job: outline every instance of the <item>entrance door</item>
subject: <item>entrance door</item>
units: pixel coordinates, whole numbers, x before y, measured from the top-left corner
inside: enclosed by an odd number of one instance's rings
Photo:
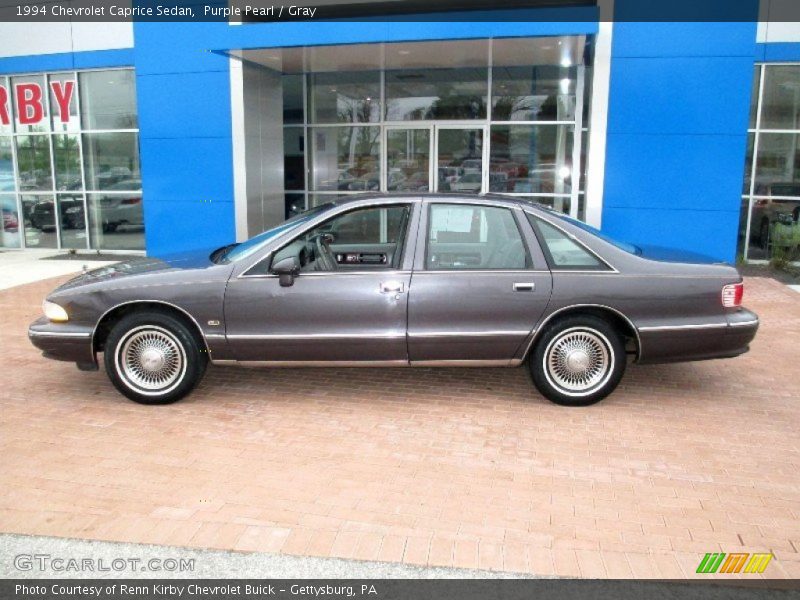
[[[432,154],[433,130],[432,126],[412,127],[386,127],[386,159],[385,168],[386,180],[383,190],[391,192],[395,191],[410,192],[428,192],[433,191],[433,171],[431,158]]]
[[[471,194],[476,194],[484,191],[483,181],[485,174],[484,140],[485,136],[485,129],[474,125],[454,126],[436,126],[435,135],[436,161],[437,172],[434,181],[434,191],[450,191]]]

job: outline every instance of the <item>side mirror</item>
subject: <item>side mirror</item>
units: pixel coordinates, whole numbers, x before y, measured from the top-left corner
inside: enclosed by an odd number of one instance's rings
[[[295,256],[291,256],[280,260],[271,267],[271,272],[279,276],[279,282],[282,287],[288,287],[293,285],[294,279],[300,272],[300,264],[298,258]]]

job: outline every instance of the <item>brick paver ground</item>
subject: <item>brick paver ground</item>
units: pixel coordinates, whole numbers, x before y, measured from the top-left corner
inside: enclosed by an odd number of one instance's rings
[[[749,354],[733,360],[631,368],[616,393],[595,407],[571,410],[552,405],[535,392],[524,369],[257,370],[212,368],[192,397],[167,407],[140,407],[115,392],[104,373],[82,373],[72,365],[43,360],[26,339],[27,324],[38,315],[42,296],[55,285],[53,280],[0,292],[0,531],[83,538],[533,572],[542,575],[601,577],[680,577],[692,575],[704,552],[774,552],[766,577],[800,577],[800,377],[800,295],[771,279],[748,279],[745,303],[760,314],[763,327]]]

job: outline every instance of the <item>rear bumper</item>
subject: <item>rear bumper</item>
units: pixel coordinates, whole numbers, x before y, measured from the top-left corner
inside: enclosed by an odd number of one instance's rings
[[[737,312],[728,314],[724,322],[686,325],[645,327],[638,329],[641,344],[639,360],[639,364],[692,361],[735,357],[747,352],[758,330],[759,320],[756,314],[746,309],[742,309]]]
[[[93,350],[92,337],[93,332],[91,328],[72,325],[68,323],[61,324],[52,323],[43,317],[30,324],[28,332],[28,336],[32,344],[42,352],[43,356],[54,360],[74,362],[80,365],[96,365],[96,357]]]

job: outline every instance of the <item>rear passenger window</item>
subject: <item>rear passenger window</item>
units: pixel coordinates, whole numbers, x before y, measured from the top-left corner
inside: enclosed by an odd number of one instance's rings
[[[567,269],[596,270],[604,270],[608,267],[590,252],[572,239],[563,231],[542,220],[528,215],[531,222],[539,231],[544,242],[544,251],[552,268]]]
[[[428,229],[428,239],[426,259],[426,268],[430,270],[459,270],[524,269],[530,267],[530,259],[513,215],[509,209],[494,207],[460,204],[435,204],[430,206]]]

